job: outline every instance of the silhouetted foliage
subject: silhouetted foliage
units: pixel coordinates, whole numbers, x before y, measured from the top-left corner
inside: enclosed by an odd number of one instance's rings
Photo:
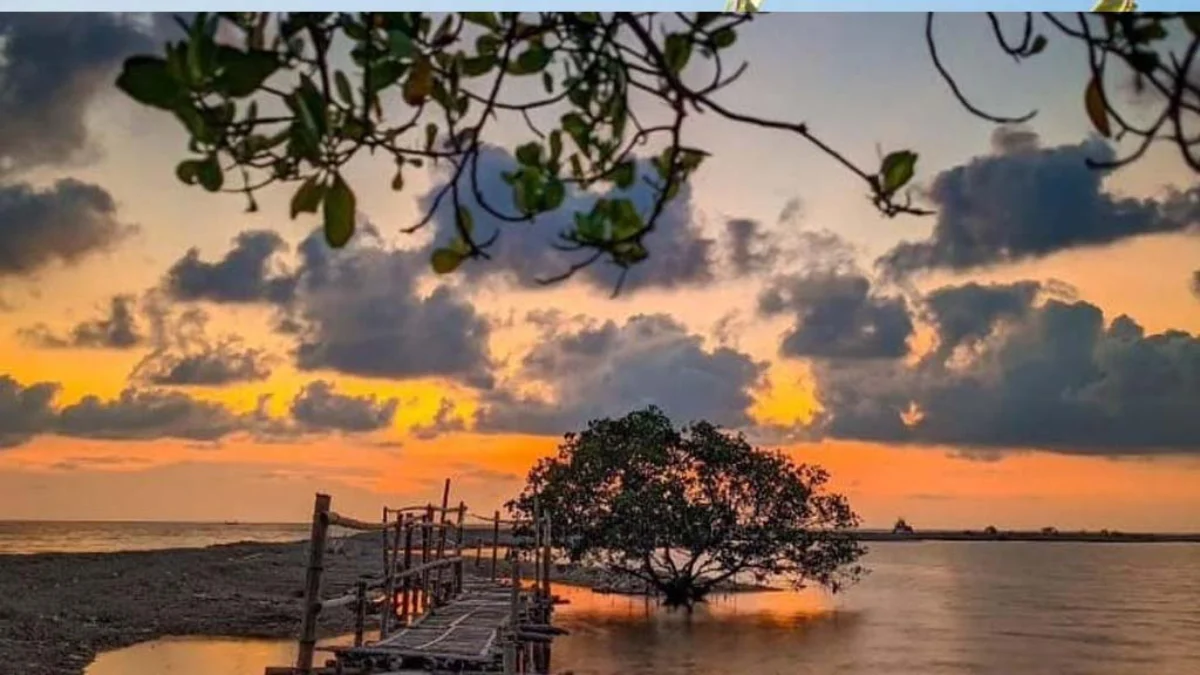
[[[575,561],[584,560],[641,580],[659,591],[668,605],[692,605],[721,583],[743,573],[761,579],[786,580],[797,586],[813,581],[835,592],[859,578],[864,570],[855,563],[866,550],[847,533],[859,523],[844,496],[826,490],[828,474],[819,467],[792,463],[783,453],[753,448],[745,439],[702,421],[677,430],[661,410],[651,407],[617,419],[593,420],[585,431],[567,435],[556,456],[541,460],[530,472],[525,490],[509,507],[528,517],[537,505],[551,514],[554,540]]]
[[[616,189],[578,212],[555,246],[580,255],[568,268],[541,281],[558,281],[604,258],[625,270],[650,256],[644,242],[667,205],[709,155],[704,149],[683,144],[685,122],[699,113],[796,135],[857,177],[881,214],[927,214],[901,192],[915,176],[917,153],[903,149],[886,153],[872,169],[853,161],[817,137],[804,121],[764,119],[726,106],[713,98],[746,71],[745,62],[733,67],[723,57],[761,2],[736,0],[743,13],[449,13],[436,18],[426,13],[201,13],[183,26],[185,38],[167,45],[164,54],[128,58],[116,84],[133,99],[173,114],[189,132],[191,156],[177,166],[178,179],[214,191],[243,192],[253,210],[257,191],[274,183],[295,183],[290,215],[322,212],[328,244],[340,248],[354,236],[357,198],[342,169],[361,153],[390,156],[396,163],[392,189],[403,190],[408,170],[430,163],[447,166],[450,174],[410,232],[422,228],[448,199],[455,215],[457,238],[432,253],[431,265],[439,273],[452,272],[467,258],[483,258],[500,233],[475,234],[475,208],[504,223],[526,223],[565,206],[571,194],[597,187]],[[1079,88],[1090,121],[1103,137],[1140,139],[1130,154],[1102,166],[1119,166],[1140,157],[1155,139],[1175,143],[1188,165],[1200,172],[1199,142],[1187,118],[1200,111],[1200,85],[1192,75],[1200,37],[1198,14],[1132,14],[1128,0],[1102,0],[1099,7],[1116,13],[1042,17],[1053,32],[1084,45],[1091,75]],[[504,174],[515,208],[502,208],[480,189],[479,156],[501,116],[524,119],[530,136],[512,149],[518,166]],[[987,14],[1000,48],[1018,62],[1041,53],[1049,42],[1032,13],[1025,13],[1017,37],[1007,35],[997,14]],[[1151,115],[1122,113],[1106,92],[1114,69],[1123,67],[1160,107]],[[991,115],[970,102],[938,55],[930,13],[925,34],[933,64],[955,96],[970,112],[996,123],[1022,122],[1034,115]],[[641,208],[627,195],[644,182],[655,197]],[[1172,51],[1165,38],[1181,30],[1190,38],[1182,53]],[[639,170],[639,160],[649,160],[652,176]],[[348,70],[334,59],[349,53]]]

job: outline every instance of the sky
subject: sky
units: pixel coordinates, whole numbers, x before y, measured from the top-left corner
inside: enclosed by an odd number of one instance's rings
[[[304,521],[315,491],[329,492],[339,512],[368,516],[383,506],[436,500],[443,477],[474,510],[488,512],[518,492],[529,466],[589,420],[656,404],[680,423],[705,418],[828,469],[868,526],[885,527],[901,516],[919,528],[1042,527],[1200,532],[1200,246],[1196,176],[1166,147],[1115,173],[1088,170],[1084,159],[1112,157],[1116,147],[1091,133],[1083,105],[1086,56],[1059,38],[1033,61],[1016,65],[998,50],[981,15],[944,16],[936,26],[944,59],[979,106],[1002,114],[1039,113],[1023,126],[998,126],[968,114],[938,79],[925,50],[921,14],[765,14],[743,31],[731,54],[750,63],[746,75],[718,96],[724,104],[764,117],[801,122],[850,157],[869,166],[883,148],[919,151],[915,191],[934,216],[886,218],[875,211],[858,182],[798,138],[702,115],[689,122],[686,140],[713,153],[648,240],[651,258],[613,299],[613,269],[600,267],[548,289],[532,282],[564,264],[544,247],[563,221],[550,217],[519,230],[505,224],[492,261],[471,261],[449,278],[429,271],[429,252],[452,225],[444,209],[419,233],[407,235],[447,176],[432,170],[410,171],[403,191],[392,192],[389,164],[361,161],[347,172],[358,191],[360,235],[342,252],[323,246],[315,217],[287,217],[288,191],[267,190],[253,214],[236,195],[214,195],[178,182],[173,168],[187,153],[187,136],[172,117],[125,100],[112,84],[121,61],[173,37],[162,17],[0,14],[0,509],[0,519]],[[483,190],[504,199],[500,173],[531,134],[520,119],[499,119],[481,159]],[[1151,106],[1119,81],[1112,90],[1136,111]]]

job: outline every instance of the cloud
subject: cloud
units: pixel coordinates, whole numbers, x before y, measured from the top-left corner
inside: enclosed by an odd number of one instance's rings
[[[304,430],[313,431],[367,432],[388,428],[395,418],[399,403],[396,398],[380,399],[373,395],[356,397],[335,392],[332,384],[326,381],[319,380],[307,384],[291,402],[290,415]]]
[[[569,190],[567,198],[559,210],[540,216],[532,223],[502,221],[483,210],[471,195],[469,176],[460,179],[464,203],[472,208],[475,222],[475,239],[483,242],[499,230],[499,240],[488,250],[489,260],[468,260],[458,272],[472,278],[501,275],[526,288],[542,288],[537,279],[561,273],[582,257],[577,253],[564,253],[554,249],[560,233],[573,228],[575,211],[588,210],[599,196]],[[690,184],[684,186],[674,200],[666,206],[653,231],[644,240],[650,253],[650,258],[631,268],[623,285],[623,292],[632,292],[641,288],[674,288],[706,285],[714,280],[713,263],[714,241],[701,233],[693,218]],[[503,181],[501,174],[516,167],[516,161],[506,150],[484,145],[479,154],[478,183],[486,202],[502,214],[516,214],[511,187]],[[576,278],[605,293],[613,290],[620,274],[619,268],[601,261],[578,273]],[[437,210],[432,221],[436,245],[442,245],[457,235],[451,200],[447,196]],[[630,198],[643,214],[648,213],[655,197],[651,188],[639,179],[629,191],[616,190],[601,196]],[[441,182],[419,199],[423,212],[431,208]],[[639,178],[650,175],[652,170],[647,162],[638,162]]]
[[[861,274],[835,271],[815,271],[807,273],[777,277],[758,297],[758,311],[761,316],[772,316],[786,314],[794,317],[794,322],[785,334],[780,346],[780,355],[806,358],[896,358],[908,354],[908,339],[912,336],[914,328],[905,299],[898,296],[882,296],[872,291],[871,281]]]
[[[36,435],[46,430],[52,423],[56,414],[53,408],[53,401],[59,389],[57,383],[41,382],[26,386],[6,375],[0,375],[0,448],[12,447],[23,444]]]
[[[1193,273],[1191,280],[1191,288],[1193,293],[1200,297],[1200,268]]]
[[[133,52],[153,48],[156,42],[127,15],[97,12],[82,14],[0,14],[0,111],[0,174],[48,165],[60,165],[77,160],[91,150],[86,118],[91,103],[100,95],[113,90],[112,79],[115,69],[122,60]]]
[[[780,249],[772,236],[763,232],[761,223],[753,219],[735,218],[727,221],[725,225],[726,248],[728,252],[729,261],[735,275],[744,276],[763,271],[769,271],[774,269],[782,254]],[[785,207],[785,213],[791,210]]]
[[[201,307],[185,307],[182,311],[160,292],[153,290],[145,295],[142,305],[142,312],[150,328],[151,350],[134,368],[130,378],[140,383],[161,386],[222,386],[235,383],[266,380],[271,374],[271,366],[276,359],[262,349],[248,347],[237,336],[210,337],[207,329],[210,317]]]
[[[923,270],[940,269],[960,270],[1041,257],[1072,248],[1103,245],[1139,235],[1186,230],[1197,223],[1196,192],[1172,194],[1163,200],[1119,198],[1105,191],[1102,183],[1109,172],[1089,169],[1085,160],[1110,160],[1116,158],[1112,146],[1095,137],[1075,145],[1040,148],[1035,133],[1002,128],[995,131],[993,153],[940,173],[934,178],[927,194],[938,210],[931,237],[921,241],[900,243],[877,261],[888,275],[896,277]]]
[[[73,264],[90,254],[107,250],[136,231],[134,227],[118,221],[116,205],[111,195],[101,187],[70,179],[61,179],[48,188],[40,189],[24,184],[0,185],[0,271],[0,276],[28,276],[54,263]]]
[[[658,314],[634,316],[622,325],[611,321],[600,324],[578,319],[571,323],[560,319],[555,327],[545,314],[540,319],[549,326],[533,349],[524,357],[518,375],[521,382],[531,383],[543,391],[531,392],[502,387],[486,395],[476,418],[476,427],[481,430],[555,434],[578,429],[593,419],[620,415],[653,403],[677,420],[707,420],[733,428],[747,425],[753,390],[759,385],[766,365],[730,348],[705,349],[703,341],[669,316]]]
[[[463,417],[456,415],[457,409],[452,400],[443,397],[440,401],[438,409],[432,421],[427,424],[417,424],[412,427],[411,433],[419,439],[428,440],[446,433],[465,431],[466,427]]]
[[[425,252],[389,249],[369,236],[358,237],[354,244],[337,252],[328,248],[317,233],[300,246],[305,259],[300,272],[300,295],[293,319],[298,330],[295,360],[299,370],[328,370],[365,377],[397,379],[428,377],[446,377],[487,389],[492,384],[492,364],[488,353],[489,325],[455,289],[442,285],[423,295],[417,283],[429,268]]]
[[[834,437],[876,441],[950,445],[972,450],[1033,448],[1069,453],[1123,455],[1195,452],[1200,441],[1200,337],[1177,330],[1148,335],[1140,325],[1125,315],[1106,323],[1100,309],[1088,303],[1049,299],[1036,305],[1032,286],[1028,283],[985,287],[975,284],[941,289],[931,295],[930,314],[942,343],[914,366],[902,363],[824,363],[816,367],[821,402],[825,408],[824,431]],[[978,316],[964,318],[973,307]]]
[[[140,332],[136,317],[136,301],[131,295],[118,295],[111,298],[106,316],[81,322],[77,324],[64,335],[56,334],[44,324],[38,324],[30,328],[17,331],[22,338],[38,346],[46,348],[91,348],[128,349],[144,344],[145,336]]]
[[[247,231],[236,235],[231,250],[215,263],[201,260],[198,248],[192,248],[168,270],[165,281],[166,290],[173,299],[185,301],[207,301],[217,303],[285,303],[291,300],[295,286],[295,278],[273,267],[272,263],[277,254],[287,250],[287,245],[278,233],[271,231]]]
[[[66,436],[114,440],[145,440],[167,438],[207,441],[217,440],[247,427],[247,420],[219,403],[198,400],[182,393],[169,391],[126,389],[115,399],[106,401],[94,396],[87,396],[77,403],[65,407],[59,412],[53,431]]]

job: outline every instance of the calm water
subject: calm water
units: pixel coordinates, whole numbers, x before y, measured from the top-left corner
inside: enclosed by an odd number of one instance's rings
[[[0,553],[83,552],[106,552],[111,551],[201,547],[217,544],[244,541],[283,542],[308,539],[310,526],[306,524],[233,524],[209,523],[0,521]]]
[[[1194,675],[1200,672],[1200,545],[1182,544],[896,543],[875,545],[867,561],[874,572],[866,582],[834,600],[817,593],[760,593],[719,600],[689,616],[655,609],[642,600],[599,595],[566,587],[558,590],[573,603],[560,609],[559,623],[573,632],[555,643],[554,669],[582,675],[703,675],[753,673],[757,675]],[[93,675],[167,674],[172,675],[260,675],[265,665],[286,665],[294,654],[291,642],[212,640],[162,640],[102,655],[86,673]]]

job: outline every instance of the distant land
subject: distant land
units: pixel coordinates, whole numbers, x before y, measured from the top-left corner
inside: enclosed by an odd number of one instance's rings
[[[889,530],[859,530],[856,534],[857,538],[866,541],[891,542],[918,541],[985,541],[1107,543],[1200,543],[1200,533],[1131,533],[1111,531],[1028,531],[918,530],[910,532],[897,532]]]

